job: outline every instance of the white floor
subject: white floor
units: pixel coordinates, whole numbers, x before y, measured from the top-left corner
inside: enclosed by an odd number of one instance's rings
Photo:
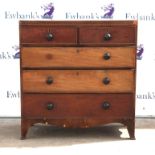
[[[139,155],[143,154],[148,155],[155,155],[155,119],[136,119],[136,140],[128,140],[128,133],[125,127],[120,126],[114,127],[116,126],[91,129],[86,131],[80,130],[67,130],[65,131],[58,128],[54,128],[51,132],[51,127],[39,127],[37,126],[32,128],[29,132],[26,140],[20,140],[19,135],[20,127],[19,120],[12,120],[14,121],[6,120],[0,120],[1,124],[0,125],[0,155],[16,155],[20,154],[29,155],[59,155],[63,154],[70,155],[85,155],[83,154],[90,155],[111,155],[115,154],[122,155]]]

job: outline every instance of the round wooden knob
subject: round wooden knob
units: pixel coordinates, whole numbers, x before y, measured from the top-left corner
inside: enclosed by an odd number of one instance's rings
[[[106,52],[103,56],[104,60],[109,60],[111,57],[110,53],[108,52]]]
[[[47,76],[46,82],[48,85],[52,84],[54,82],[52,77],[50,75],[48,78]]]
[[[104,40],[106,41],[111,40],[112,36],[110,33],[106,33],[104,36]]]
[[[47,40],[49,41],[53,40],[54,37],[52,33],[48,33],[47,36]]]
[[[103,79],[103,83],[106,85],[108,85],[110,82],[110,78],[106,77]]]
[[[52,110],[54,108],[54,104],[52,103],[48,103],[46,107],[48,111],[49,110]]]
[[[108,110],[110,107],[110,103],[106,101],[102,103],[102,107],[104,110]]]

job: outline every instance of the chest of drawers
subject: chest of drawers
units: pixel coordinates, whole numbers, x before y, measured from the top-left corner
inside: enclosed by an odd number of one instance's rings
[[[41,123],[50,124],[63,127],[78,128],[87,128],[116,122],[124,124],[127,128],[131,139],[134,139],[135,121],[135,92],[136,82],[135,78],[136,70],[136,55],[137,33],[137,21],[20,21],[20,47],[21,57],[20,61],[21,79],[21,138],[24,139],[29,128],[36,123]]]

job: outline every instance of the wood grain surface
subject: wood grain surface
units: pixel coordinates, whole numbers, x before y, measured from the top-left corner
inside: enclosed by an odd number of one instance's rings
[[[23,78],[23,91],[26,92],[33,92],[60,93],[94,93],[115,92],[133,92],[134,90],[134,71],[132,70],[24,70],[22,74]],[[104,84],[103,81],[107,76],[110,80],[110,84]],[[46,83],[49,77],[53,79],[53,83],[49,84]]]
[[[96,117],[101,119],[110,117],[108,118],[113,118],[132,117],[134,108],[134,105],[133,94],[24,94],[23,99],[24,102],[23,107],[23,116],[25,116],[25,118],[50,118],[65,119],[70,118],[75,119],[80,118],[89,118]],[[104,109],[103,106],[104,102],[108,102],[110,106],[108,109]],[[47,108],[48,104],[53,104],[53,109],[49,110]]]
[[[53,48],[45,47],[26,47],[22,48],[22,55],[21,53],[22,59],[22,67],[29,68],[82,68],[133,68],[135,67],[135,56],[136,48],[134,47],[97,47],[91,48],[87,47],[83,48],[59,47],[51,47]],[[105,54],[109,54],[111,57],[107,60],[104,58]]]

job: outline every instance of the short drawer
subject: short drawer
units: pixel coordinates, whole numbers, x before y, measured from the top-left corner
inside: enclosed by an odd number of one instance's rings
[[[82,68],[133,68],[135,67],[135,63],[136,49],[135,47],[100,47],[84,48],[58,47],[23,47],[21,51],[21,55],[22,65],[23,68]]]
[[[20,41],[22,44],[26,44],[30,45],[33,44],[38,44],[38,46],[45,45],[51,46],[54,45],[59,45],[68,44],[66,45],[72,44],[76,44],[77,42],[77,30],[75,27],[71,26],[49,26],[43,25],[45,26],[37,25],[25,25],[27,26],[22,26],[20,30]]]
[[[23,87],[22,87],[24,92],[55,93],[102,93],[107,92],[105,93],[116,92],[133,92],[134,90],[134,74],[135,74],[134,70],[24,70],[22,73],[22,83]]]
[[[97,27],[93,26],[95,27],[81,27],[79,33],[79,40],[80,44],[87,44],[92,46],[93,44],[98,45],[105,45],[109,46],[114,45],[112,46],[125,45],[136,45],[136,29],[135,27],[125,26],[121,26],[103,27]]]
[[[104,118],[104,119],[111,118],[128,118],[133,116],[134,114],[134,95],[132,94],[38,94],[23,94],[22,114],[24,117],[33,118],[64,118],[62,119],[69,118],[84,118],[82,119],[93,117],[97,117],[101,119]]]

